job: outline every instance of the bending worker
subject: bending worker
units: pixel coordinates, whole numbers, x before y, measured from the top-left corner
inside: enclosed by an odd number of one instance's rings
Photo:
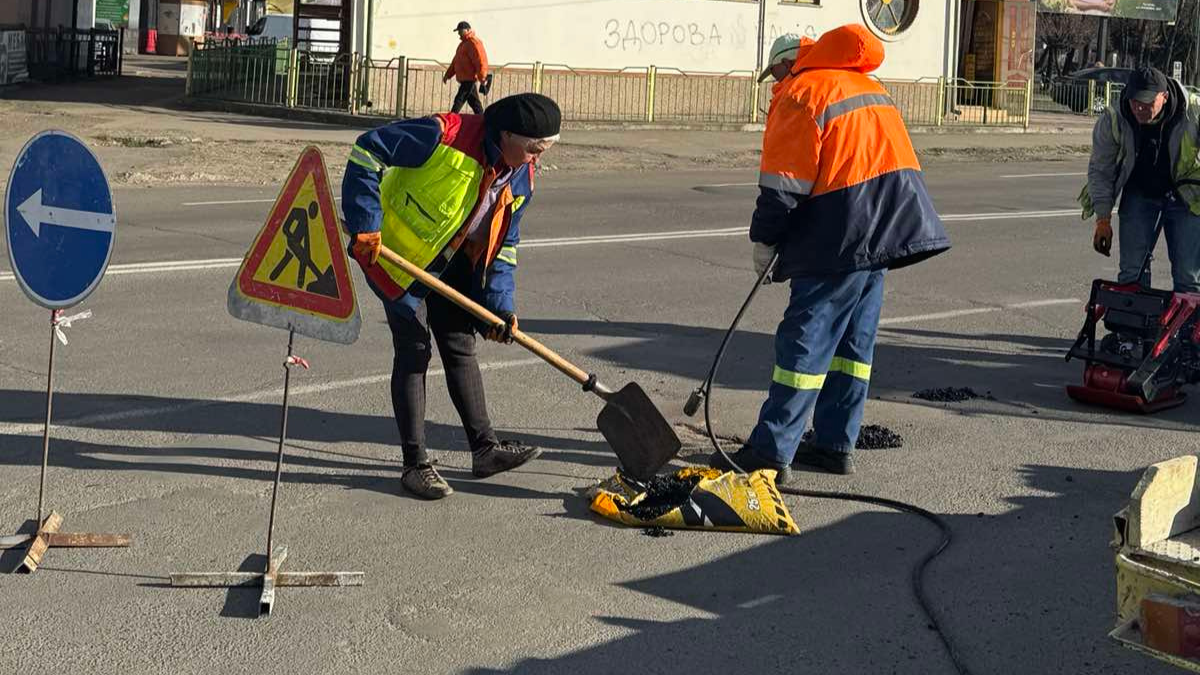
[[[361,135],[352,150],[343,184],[344,223],[353,240],[349,251],[363,269],[369,285],[383,303],[394,346],[391,392],[403,458],[402,486],[414,495],[431,500],[448,496],[453,490],[432,466],[425,447],[426,372],[431,358],[431,332],[443,362],[450,396],[461,418],[472,453],[472,473],[482,478],[520,466],[538,455],[537,449],[497,438],[487,412],[482,379],[476,356],[476,329],[488,340],[511,342],[511,330],[517,326],[514,283],[520,222],[532,194],[536,161],[558,138],[561,111],[553,100],[538,94],[522,94],[502,99],[488,108],[484,116],[449,114],[397,121]],[[423,268],[506,320],[507,328],[479,327],[471,315],[412,279],[379,256],[381,244]]]
[[[1149,270],[1141,277],[1143,262],[1156,245],[1157,226],[1161,218],[1166,238],[1175,292],[1200,292],[1200,166],[1197,162],[1200,145],[1200,98],[1189,95],[1182,85],[1149,66],[1136,71],[1123,91],[1118,105],[1108,107],[1095,123],[1087,186],[1081,196],[1085,219],[1094,213],[1096,221],[1092,247],[1104,256],[1110,255],[1113,233],[1111,222],[1113,208],[1119,196],[1119,283],[1150,285]]]
[[[880,66],[884,57],[883,44],[859,24],[830,30],[811,46],[800,46],[796,61],[775,86],[764,135],[758,198],[750,229],[755,270],[761,275],[778,255],[771,279],[791,282],[790,301],[776,335],[773,380],[755,428],[732,460],[747,471],[765,468],[778,470],[777,481],[785,484],[791,477],[790,466],[794,461],[845,475],[854,471],[850,453],[855,446],[866,401],[882,301],[885,270],[905,267],[947,250],[951,245],[925,186],[919,164],[899,112],[883,87],[866,75]],[[813,440],[799,448],[810,412],[813,416]],[[719,452],[710,459],[715,467],[730,468]]]

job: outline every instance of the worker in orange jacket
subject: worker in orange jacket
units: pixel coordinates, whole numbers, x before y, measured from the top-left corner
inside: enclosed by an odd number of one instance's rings
[[[732,458],[743,470],[775,469],[778,483],[790,480],[793,461],[843,475],[855,470],[850,454],[856,443],[867,396],[882,300],[885,271],[910,265],[947,250],[951,245],[925,186],[922,173],[898,108],[880,83],[867,75],[883,64],[884,45],[861,24],[833,28],[811,46],[798,41],[793,52],[781,45],[779,63],[794,52],[794,63],[774,89],[764,135],[759,180],[760,192],[750,227],[754,267],[761,276],[774,261],[769,280],[790,282],[790,301],[775,337],[775,364],[768,397],[745,445]],[[714,467],[731,468],[719,452],[709,460]],[[813,432],[811,441],[801,442],[811,412]],[[777,69],[774,49],[767,70]]]
[[[460,84],[450,111],[457,114],[466,102],[475,114],[480,114],[484,111],[479,96],[479,85],[489,80],[489,70],[487,56],[482,43],[468,22],[460,20],[455,29],[461,39],[453,60],[445,72],[442,82],[447,82],[453,77]]]

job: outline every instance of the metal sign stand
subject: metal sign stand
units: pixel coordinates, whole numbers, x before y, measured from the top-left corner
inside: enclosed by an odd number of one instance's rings
[[[38,497],[37,516],[38,529],[34,535],[16,535],[8,537],[0,537],[0,549],[14,548],[29,542],[24,559],[14,572],[32,573],[37,570],[49,548],[84,547],[128,547],[131,543],[131,536],[127,534],[83,533],[70,533],[58,532],[64,518],[53,510],[43,520],[50,439],[50,427],[52,414],[53,382],[55,359],[55,342],[60,339],[66,344],[61,328],[69,326],[72,321],[90,316],[90,311],[63,319],[61,309],[51,310],[51,325],[47,385],[46,412],[43,439],[43,450]]]
[[[175,587],[224,587],[261,586],[259,616],[270,615],[275,603],[275,588],[289,586],[314,587],[329,587],[362,586],[364,573],[360,572],[284,572],[280,571],[288,552],[286,546],[274,544],[274,531],[277,508],[277,499],[281,480],[287,429],[290,383],[290,367],[298,365],[307,370],[310,364],[304,359],[295,355],[293,349],[295,332],[293,328],[289,333],[287,357],[284,363],[285,378],[278,450],[267,536],[267,561],[264,572],[200,573],[171,574],[171,585]]]

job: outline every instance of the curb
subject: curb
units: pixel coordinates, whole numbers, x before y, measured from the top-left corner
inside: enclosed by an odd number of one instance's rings
[[[370,129],[398,118],[390,115],[358,115],[340,112],[291,108],[224,100],[191,97],[182,99],[178,107],[191,110],[235,113],[290,120],[334,124],[355,128]],[[764,124],[697,124],[675,123],[665,124],[643,123],[565,122],[562,128],[570,130],[689,130],[759,132],[764,130]]]
[[[388,116],[365,116],[339,112],[299,109],[291,109],[274,106],[222,100],[185,97],[178,102],[178,108],[190,110],[224,112],[288,120],[332,124],[368,130],[395,118]]]

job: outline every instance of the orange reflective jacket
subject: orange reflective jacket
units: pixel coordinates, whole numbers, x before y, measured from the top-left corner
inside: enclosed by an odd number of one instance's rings
[[[761,191],[751,226],[751,240],[782,247],[776,278],[902,267],[949,249],[949,240],[926,189],[917,158],[898,109],[882,85],[866,75],[883,63],[883,44],[861,25],[848,25],[830,31],[801,53],[789,77],[776,85],[764,136],[759,183]]]
[[[488,75],[489,67],[486,52],[480,39],[476,35],[472,29],[461,37],[459,46],[451,63],[445,73],[447,77],[453,76],[459,82],[484,81]]]

